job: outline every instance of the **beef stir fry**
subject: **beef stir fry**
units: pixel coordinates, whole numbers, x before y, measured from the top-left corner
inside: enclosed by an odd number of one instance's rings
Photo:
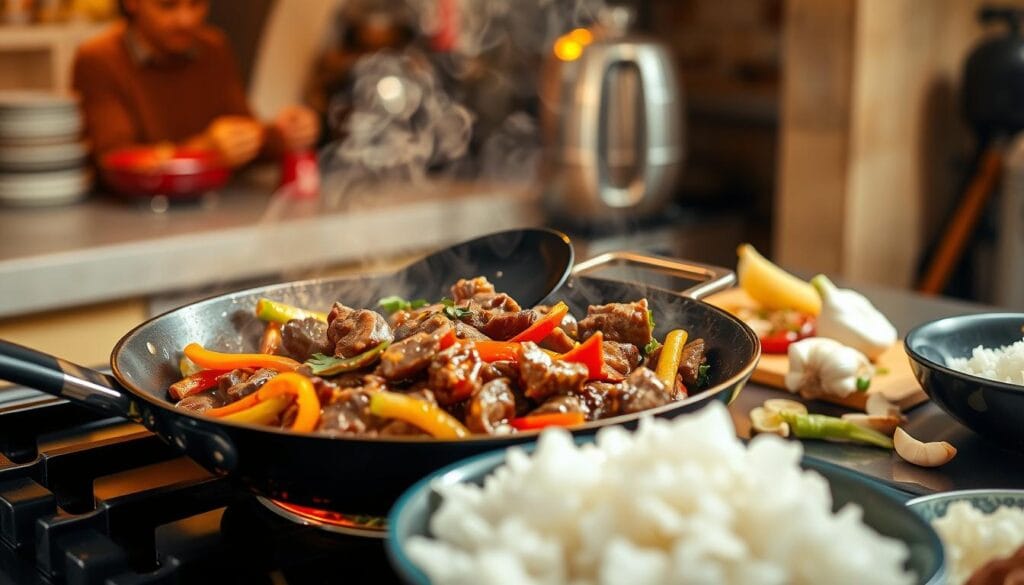
[[[567,426],[649,409],[683,398],[707,384],[707,364],[703,339],[688,340],[686,331],[672,330],[661,343],[653,337],[654,321],[646,300],[590,306],[586,316],[577,321],[565,303],[525,309],[483,277],[460,280],[451,287],[451,297],[434,304],[391,297],[380,300],[381,312],[348,307],[337,301],[326,315],[262,299],[255,310],[266,326],[258,354],[231,354],[212,351],[194,343],[184,348],[183,378],[168,389],[178,407],[225,419],[333,435],[429,435],[441,438],[510,433],[554,425]]]

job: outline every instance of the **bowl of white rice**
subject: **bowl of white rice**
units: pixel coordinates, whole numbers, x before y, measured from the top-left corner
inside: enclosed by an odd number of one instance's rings
[[[972,574],[988,562],[1008,557],[1024,546],[1024,490],[979,489],[947,492],[924,496],[909,501],[906,505],[935,527],[943,543],[949,578],[949,585],[960,585],[967,582]]]
[[[996,442],[1001,447],[1024,452],[1024,313],[980,313],[945,318],[920,325],[907,334],[905,344],[911,367],[919,383],[932,400],[952,417],[975,432]]]
[[[559,428],[544,431],[536,445],[478,456],[439,471],[404,493],[390,513],[387,548],[393,565],[407,583],[419,585],[531,585],[628,583],[634,585],[701,583],[759,585],[846,584],[936,584],[946,582],[942,546],[934,530],[888,488],[852,471],[802,456],[802,445],[770,435],[758,436],[747,444],[737,439],[727,409],[714,403],[696,413],[671,420],[646,418],[635,433],[619,427],[603,428],[592,441],[576,440]]]

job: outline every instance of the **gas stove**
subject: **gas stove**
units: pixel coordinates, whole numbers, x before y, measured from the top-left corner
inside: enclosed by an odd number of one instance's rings
[[[229,479],[211,475],[140,427],[114,419],[103,419],[69,403],[16,388],[0,389],[0,583],[70,585],[121,585],[235,583],[279,585],[399,582],[387,563],[379,519],[342,516],[299,507],[277,504],[234,487]]]

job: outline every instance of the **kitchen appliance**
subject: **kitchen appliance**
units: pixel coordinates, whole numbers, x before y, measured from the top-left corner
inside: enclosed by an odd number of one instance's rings
[[[418,264],[419,270],[361,278],[340,278],[281,284],[216,297],[177,309],[144,323],[123,337],[111,355],[114,378],[0,340],[0,376],[143,424],[211,471],[231,475],[239,486],[267,497],[299,504],[366,514],[384,514],[400,493],[429,471],[472,454],[534,440],[536,433],[501,436],[479,436],[456,440],[349,436],[333,437],[219,420],[176,408],[166,399],[167,387],[181,377],[178,366],[181,348],[193,341],[217,350],[253,351],[263,328],[253,313],[257,298],[266,297],[301,306],[327,306],[339,298],[354,306],[373,306],[383,296],[397,294],[406,298],[439,298],[456,277],[479,273],[513,295],[537,288],[538,274],[545,274],[543,263],[558,260],[512,247],[506,253],[449,254],[431,256],[439,262]],[[647,298],[658,321],[656,335],[663,337],[670,329],[683,328],[704,338],[711,367],[708,387],[690,397],[639,413],[619,416],[584,424],[574,432],[587,434],[612,424],[636,425],[644,415],[672,416],[701,407],[711,401],[732,402],[749,377],[760,354],[756,335],[738,319],[697,299],[734,283],[733,272],[697,264],[620,254],[596,258],[576,266],[577,273],[623,263],[679,273],[699,282],[683,295],[638,284],[580,277],[559,289],[560,278],[551,287],[578,312],[591,303]],[[544,297],[521,294],[525,305],[533,305]]]
[[[633,12],[622,6],[603,10],[598,27],[575,30],[557,40],[542,72],[541,89],[545,203],[550,211],[571,222],[609,222],[651,214],[666,205],[681,173],[685,156],[682,89],[668,50],[659,42],[629,33]]]

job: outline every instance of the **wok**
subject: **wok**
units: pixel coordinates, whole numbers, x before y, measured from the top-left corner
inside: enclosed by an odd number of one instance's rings
[[[380,297],[397,293],[408,298],[440,298],[444,284],[469,275],[459,270],[465,262],[452,262],[443,270],[403,272],[378,276],[301,281],[241,291],[194,303],[158,316],[127,333],[112,350],[112,377],[0,340],[0,377],[57,395],[77,403],[137,421],[214,473],[230,475],[241,487],[273,499],[352,513],[383,515],[402,492],[428,473],[471,455],[535,439],[536,432],[505,436],[483,436],[464,439],[330,437],[218,420],[175,408],[167,399],[167,386],[180,378],[178,363],[182,347],[193,341],[223,351],[253,351],[262,329],[253,312],[257,298],[264,296],[302,306],[326,307],[339,298],[351,306],[373,307]],[[633,300],[646,295],[657,319],[656,335],[662,336],[670,329],[681,327],[706,340],[712,380],[707,389],[686,399],[646,412],[669,417],[698,408],[712,400],[731,402],[751,374],[761,351],[756,335],[738,319],[693,297],[732,285],[735,275],[725,270],[662,259],[620,254],[605,256],[577,266],[573,279],[551,296],[566,300],[578,315],[591,303]],[[660,271],[670,270],[704,282],[681,294],[630,283],[585,277],[581,274],[607,264],[639,262]],[[536,275],[517,287],[520,272],[513,281],[502,277],[507,273],[533,264],[535,273],[544,273],[539,258],[523,258],[521,253],[482,273],[496,279],[498,288],[514,294],[524,286],[535,288]],[[625,415],[586,424],[573,432],[588,435],[609,424],[636,425],[641,415]]]

